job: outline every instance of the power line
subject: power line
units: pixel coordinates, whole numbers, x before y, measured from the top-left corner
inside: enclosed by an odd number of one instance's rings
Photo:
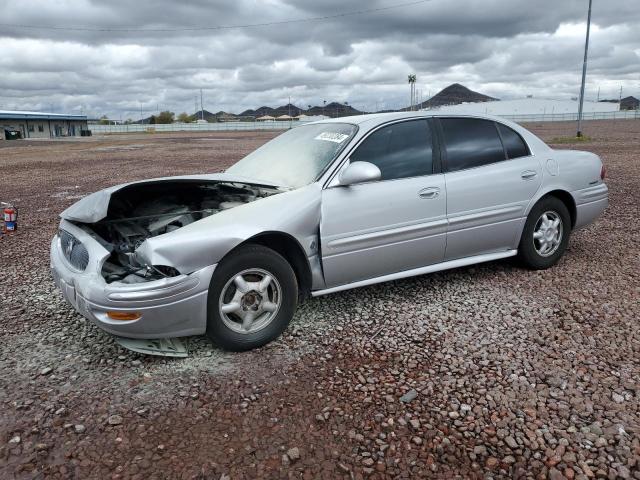
[[[68,27],[37,25],[17,24],[10,24],[0,23],[0,27],[7,28],[17,28],[43,30],[79,31],[94,32],[176,32],[199,31],[209,31],[251,28],[282,25],[289,24],[313,22],[374,13],[423,4],[432,0],[418,0],[410,2],[392,5],[385,7],[372,8],[322,16],[267,22],[247,24],[223,25],[204,27],[159,28],[144,28],[143,26],[131,27]]]

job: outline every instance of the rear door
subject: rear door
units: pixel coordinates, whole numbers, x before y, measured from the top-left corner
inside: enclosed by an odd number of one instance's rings
[[[383,177],[378,181],[348,186],[334,186],[324,189],[322,197],[321,238],[322,262],[327,288],[441,262],[444,256],[446,232],[446,194],[444,176],[439,171],[433,149],[431,125],[425,118],[389,124],[379,128],[367,136],[350,156],[350,161],[365,161],[378,165]]]
[[[529,148],[519,134],[505,125],[486,119],[456,117],[439,119],[441,139],[444,144],[443,153],[447,194],[447,218],[449,223],[445,259],[449,260],[486,253],[498,252],[516,248],[525,218],[525,212],[530,200],[541,185],[542,173],[538,159],[531,155]]]

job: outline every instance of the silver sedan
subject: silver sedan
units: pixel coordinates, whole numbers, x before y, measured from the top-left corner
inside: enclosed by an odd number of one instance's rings
[[[207,334],[224,349],[243,350],[261,346],[277,337],[288,325],[299,302],[308,297],[517,255],[521,264],[534,270],[552,267],[564,253],[572,231],[593,222],[607,208],[608,195],[603,164],[597,155],[582,151],[554,150],[521,126],[498,118],[426,112],[409,112],[351,117],[306,124],[284,132],[232,166],[225,173],[163,178],[116,186],[87,196],[63,212],[59,231],[50,245],[53,277],[69,302],[84,316],[114,336],[143,339]]]

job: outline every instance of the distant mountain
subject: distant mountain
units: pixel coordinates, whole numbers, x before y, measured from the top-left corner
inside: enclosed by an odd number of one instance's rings
[[[429,99],[423,102],[416,107],[419,109],[425,109],[449,105],[454,105],[464,103],[475,103],[500,100],[474,91],[458,83],[453,84],[448,86]],[[406,108],[402,110],[407,110],[410,108]]]
[[[288,104],[276,107],[263,106],[253,109],[249,109],[245,110],[239,114],[235,114],[221,111],[214,114],[205,111],[204,119],[211,122],[235,119],[254,117],[258,118],[266,115],[276,117],[284,115],[298,116],[302,114],[311,116],[314,115],[325,115],[331,117],[340,117],[352,115],[358,115],[364,113],[348,105],[336,102],[332,102],[324,106],[314,106],[308,109],[304,109],[292,104]],[[192,117],[200,120],[201,116],[200,111],[195,113]]]
[[[620,110],[636,110],[640,108],[640,100],[632,96],[627,96],[629,97],[622,98],[620,102]]]
[[[196,112],[191,116],[194,120],[198,120],[203,119],[209,122],[214,122],[216,121],[215,116],[215,114],[206,110],[201,110]]]

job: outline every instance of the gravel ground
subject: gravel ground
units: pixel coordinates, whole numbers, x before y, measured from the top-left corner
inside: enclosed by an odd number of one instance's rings
[[[81,196],[114,183],[165,175],[218,171],[275,135],[269,132],[137,135],[88,138],[65,142],[31,141],[0,143],[1,197],[20,206],[20,232],[0,239],[0,478],[252,479],[257,478],[640,478],[640,283],[639,279],[640,121],[587,122],[584,129],[593,141],[557,148],[581,148],[599,153],[607,165],[611,205],[603,219],[573,235],[566,255],[556,267],[539,273],[523,270],[507,260],[360,289],[310,300],[301,307],[284,337],[260,350],[239,354],[220,352],[199,336],[188,339],[190,358],[166,359],[139,355],[124,349],[69,308],[54,287],[48,273],[48,244],[57,227],[57,214]],[[573,132],[574,123],[528,125],[547,141]]]

